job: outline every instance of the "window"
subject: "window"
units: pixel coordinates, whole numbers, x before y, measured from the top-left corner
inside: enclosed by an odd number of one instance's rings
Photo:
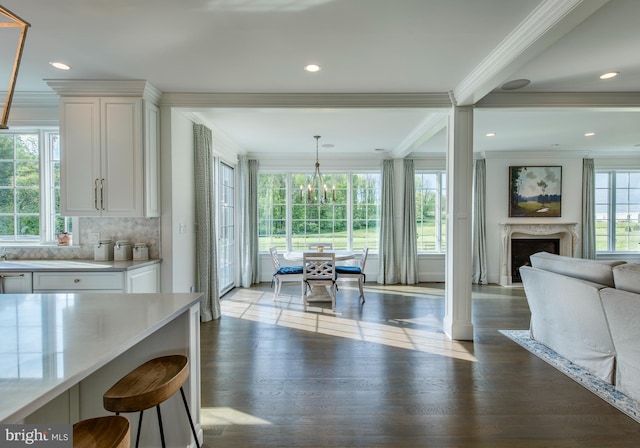
[[[60,216],[60,161],[59,136],[58,132],[36,131],[23,132],[0,132],[0,242],[43,243],[54,241],[56,232],[71,231],[71,220]]]
[[[312,242],[331,242],[336,249],[360,249],[366,245],[372,250],[377,250],[380,216],[380,193],[381,177],[379,173],[329,173],[323,175],[326,184],[330,186],[327,193],[328,203],[323,205],[309,203],[307,189],[309,175],[298,173],[261,173],[259,177],[258,196],[259,234],[259,247],[262,252],[275,245],[279,250],[303,250]]]
[[[595,215],[596,241],[596,252],[635,252],[640,251],[640,171],[623,171],[613,170],[596,172],[595,187],[595,203],[596,211]]]
[[[434,171],[430,172],[415,172],[415,185],[416,221],[418,244],[417,242],[418,252],[437,253],[445,253],[446,247],[446,173],[442,171]]]

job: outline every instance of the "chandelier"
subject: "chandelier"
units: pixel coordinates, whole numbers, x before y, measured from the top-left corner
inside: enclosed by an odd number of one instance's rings
[[[316,159],[314,172],[308,184],[306,193],[307,199],[307,203],[312,204],[324,204],[335,201],[335,186],[333,187],[330,196],[329,194],[327,185],[320,170],[320,165],[318,155],[318,143],[321,136],[317,135],[313,137],[316,139]],[[304,194],[303,186],[301,184],[300,189],[300,199],[303,200]]]
[[[9,85],[0,122],[0,129],[6,129],[8,128],[7,124],[18,72],[28,28],[30,24],[24,21],[14,14],[9,11],[0,5],[0,29],[20,28],[16,54],[13,63],[13,67],[10,74]],[[6,17],[9,21],[2,20]]]

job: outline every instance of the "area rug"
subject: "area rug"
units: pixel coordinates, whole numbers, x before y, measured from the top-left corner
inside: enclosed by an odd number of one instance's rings
[[[601,380],[585,370],[562,357],[552,350],[540,343],[530,338],[528,330],[500,330],[498,331],[514,341],[530,352],[554,367],[558,370],[630,417],[640,423],[640,403],[630,398],[616,389],[611,385]]]

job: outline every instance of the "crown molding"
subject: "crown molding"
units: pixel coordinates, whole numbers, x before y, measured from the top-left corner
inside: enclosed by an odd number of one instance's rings
[[[507,93],[497,92],[488,95],[476,104],[476,108],[536,108],[540,107],[551,108],[596,108],[600,109],[613,108],[630,108],[640,110],[640,92],[513,92]]]
[[[557,41],[610,0],[544,0],[453,90],[458,105],[471,105],[479,101],[486,95],[504,82],[514,73],[526,63]]]
[[[266,108],[370,108],[451,108],[451,102],[448,93],[403,93],[399,94],[373,93],[272,93],[163,93],[160,103],[161,106],[176,107],[207,108],[211,107]]]
[[[98,80],[76,79],[45,79],[46,84],[50,87],[60,96],[108,96],[141,97],[155,104],[158,104],[163,93],[145,80]]]

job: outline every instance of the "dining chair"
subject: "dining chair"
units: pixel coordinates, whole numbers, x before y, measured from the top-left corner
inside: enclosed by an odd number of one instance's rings
[[[303,257],[303,266],[302,297],[304,312],[307,308],[308,296],[312,289],[316,287],[326,288],[332,303],[332,309],[335,310],[337,285],[336,284],[336,276],[335,253],[304,252]]]
[[[276,247],[272,247],[269,249],[274,269],[271,286],[273,287],[275,282],[274,301],[278,298],[283,281],[301,281],[303,272],[302,266],[281,266],[279,259],[278,252]]]
[[[337,280],[348,279],[357,279],[360,293],[360,297],[363,303],[365,302],[364,291],[364,284],[366,277],[364,271],[368,254],[368,248],[366,245],[362,250],[362,252],[356,265],[336,265]]]
[[[320,242],[316,243],[310,243],[308,247],[311,250],[317,250],[319,246],[320,247],[331,250],[333,249],[333,243],[329,242]]]

